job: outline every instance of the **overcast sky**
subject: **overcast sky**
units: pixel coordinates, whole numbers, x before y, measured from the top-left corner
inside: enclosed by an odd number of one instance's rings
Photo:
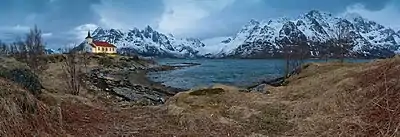
[[[400,30],[400,0],[1,0],[0,9],[0,40],[6,41],[10,41],[23,36],[22,34],[26,32],[35,24],[43,30],[45,40],[51,48],[61,47],[68,43],[82,41],[87,30],[92,30],[99,26],[106,28],[130,29],[134,27],[143,28],[148,25],[159,31],[166,33],[171,33],[179,37],[194,37],[202,39],[215,37],[232,35],[251,19],[264,20],[283,16],[292,17],[305,13],[313,9],[339,14],[347,12],[356,12],[367,18],[382,24]]]

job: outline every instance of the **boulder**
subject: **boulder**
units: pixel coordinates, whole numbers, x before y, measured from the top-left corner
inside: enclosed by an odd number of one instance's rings
[[[261,84],[251,89],[250,92],[257,92],[267,94],[271,93],[268,91],[268,86],[270,85],[265,84]]]

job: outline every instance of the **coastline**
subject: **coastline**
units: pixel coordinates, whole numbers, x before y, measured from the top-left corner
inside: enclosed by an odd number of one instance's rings
[[[93,85],[88,87],[96,87],[90,89],[97,91],[104,91],[116,97],[120,101],[126,101],[133,102],[137,104],[146,105],[158,105],[163,104],[171,97],[180,92],[187,91],[186,89],[182,89],[168,86],[164,85],[160,82],[153,81],[147,77],[147,74],[152,72],[167,71],[185,68],[195,66],[201,64],[191,63],[185,63],[185,65],[160,65],[156,63],[139,63],[139,66],[135,66],[134,64],[139,62],[130,62],[132,66],[117,67],[111,68],[96,68],[90,71],[87,83]]]

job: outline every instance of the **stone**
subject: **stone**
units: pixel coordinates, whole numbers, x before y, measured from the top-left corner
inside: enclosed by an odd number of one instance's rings
[[[253,88],[252,88],[250,92],[257,92],[267,94],[269,94],[268,87],[268,85],[266,84],[261,84],[257,86]]]

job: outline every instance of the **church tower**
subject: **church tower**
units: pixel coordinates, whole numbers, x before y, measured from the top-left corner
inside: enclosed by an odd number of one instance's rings
[[[88,34],[86,38],[85,39],[88,44],[94,43],[93,42],[93,38],[91,36],[90,31],[88,31]]]

